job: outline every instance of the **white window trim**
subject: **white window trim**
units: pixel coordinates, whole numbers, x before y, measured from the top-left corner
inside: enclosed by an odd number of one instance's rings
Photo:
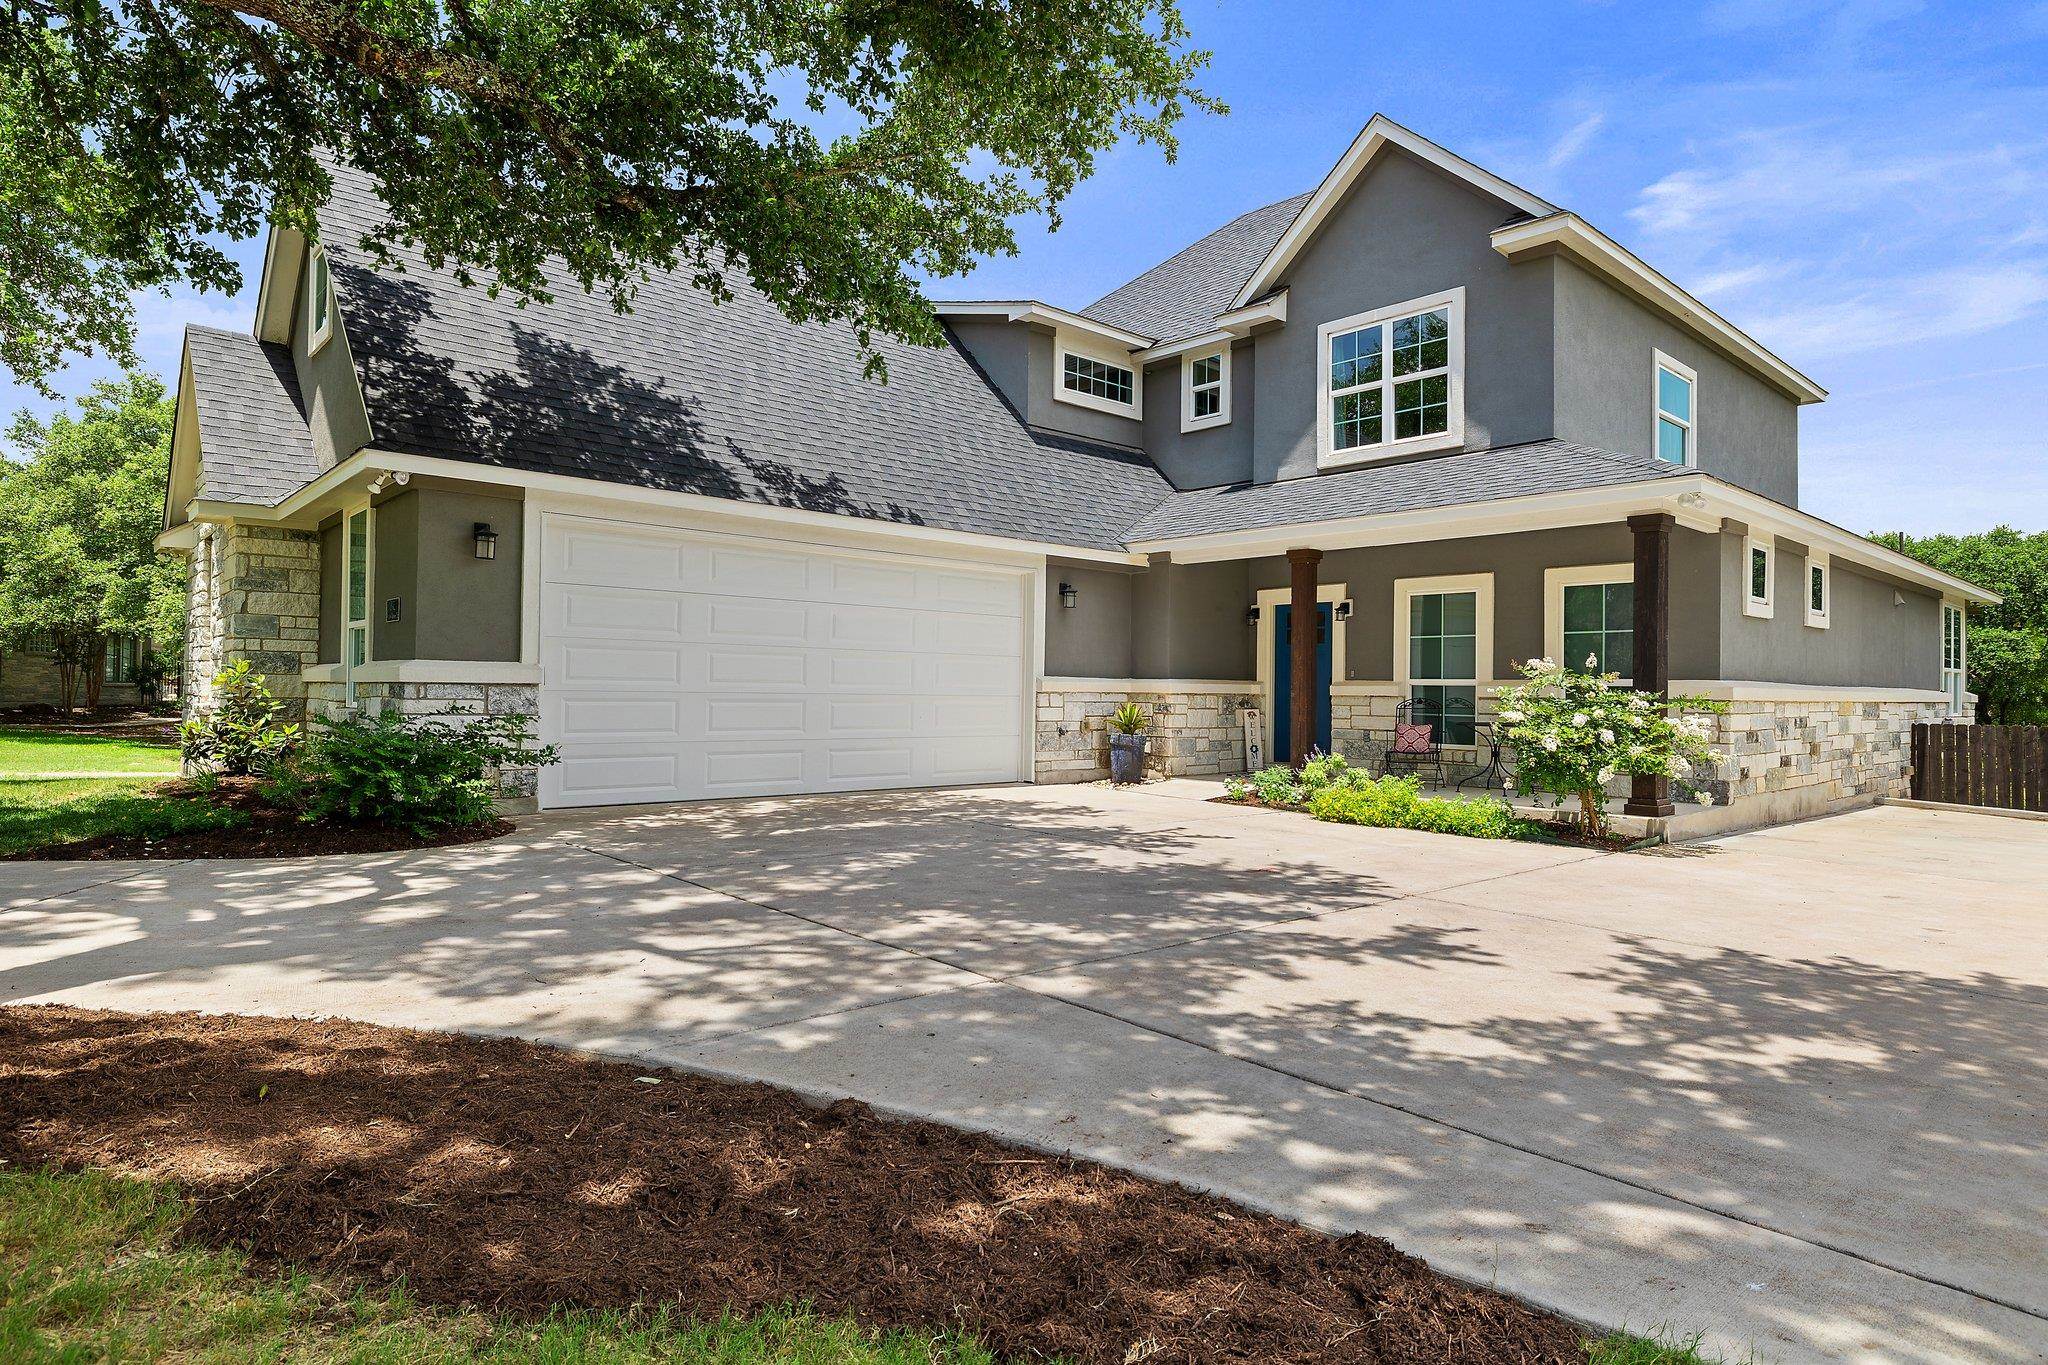
[[[1568,587],[1602,585],[1627,582],[1633,585],[1633,563],[1558,567],[1545,570],[1545,649],[1548,658],[1575,667],[1578,662],[1564,659],[1564,594]],[[1621,678],[1622,685],[1632,685],[1632,678]]]
[[[1743,610],[1747,616],[1770,620],[1774,615],[1775,580],[1777,571],[1774,539],[1767,535],[1752,533],[1744,537],[1740,580],[1743,587]],[[1759,548],[1766,554],[1765,586],[1767,595],[1759,601],[1750,592],[1752,557]]]
[[[1231,417],[1232,362],[1231,345],[1226,341],[1217,348],[1185,353],[1181,359],[1181,432],[1188,433],[1229,424]],[[1213,357],[1220,357],[1219,378],[1219,407],[1216,413],[1203,417],[1194,416],[1195,388],[1193,380],[1193,367],[1196,361]]]
[[[309,354],[317,354],[331,339],[334,329],[336,307],[332,268],[327,266],[327,306],[324,320],[312,328],[308,349]],[[324,248],[316,245],[310,254],[308,264],[308,301],[309,315],[317,300],[320,267],[327,262]]]
[[[351,661],[351,633],[356,627],[349,619],[350,525],[354,516],[361,512],[365,517],[364,564],[365,568],[364,617],[361,625],[365,666],[375,661],[374,649],[376,545],[375,507],[365,499],[343,508],[340,526],[341,570],[337,609],[339,618],[339,669],[344,685],[344,701],[352,706],[356,701],[356,665]]]
[[[1653,348],[1651,444],[1649,448],[1651,456],[1659,458],[1661,429],[1661,421],[1667,416],[1661,406],[1660,373],[1667,370],[1691,385],[1692,413],[1690,419],[1682,419],[1673,414],[1669,419],[1685,427],[1685,467],[1698,467],[1699,422],[1701,403],[1700,388],[1696,371],[1660,350]]]
[[[1416,679],[1411,676],[1410,601],[1416,595],[1473,591],[1475,595],[1475,676],[1470,682],[1474,689],[1474,719],[1479,720],[1480,703],[1497,687],[1494,678],[1494,594],[1492,573],[1397,579],[1393,583],[1394,670],[1398,701],[1409,700],[1415,684],[1465,686],[1463,679]],[[1478,747],[1445,744],[1444,748],[1471,749]]]
[[[1826,629],[1830,627],[1833,596],[1832,568],[1829,556],[1824,553],[1809,553],[1806,558],[1802,580],[1802,601],[1806,625],[1818,629]],[[1813,576],[1816,569],[1820,571],[1822,583],[1822,608],[1816,612],[1812,605]]]
[[[1342,468],[1418,453],[1461,447],[1464,443],[1464,374],[1465,288],[1459,287],[1324,323],[1318,329],[1317,360],[1317,459],[1319,468]],[[1377,445],[1340,450],[1334,448],[1330,358],[1332,337],[1447,305],[1451,314],[1447,353],[1447,430],[1402,440],[1391,439],[1395,416],[1391,402],[1383,405],[1382,430],[1388,439]],[[1390,374],[1386,386],[1391,396],[1392,384]]]
[[[1278,606],[1292,606],[1292,587],[1260,589],[1255,598],[1258,609],[1256,636],[1256,674],[1262,705],[1268,718],[1266,730],[1269,741],[1278,735],[1277,727],[1281,722],[1274,693],[1276,682],[1273,660],[1276,644],[1275,635]],[[1317,585],[1317,604],[1332,604],[1332,689],[1346,680],[1347,621],[1335,607],[1349,598],[1347,584],[1323,582]]]
[[[1949,717],[1954,718],[1967,715],[1969,707],[1967,687],[1968,647],[1967,612],[1964,603],[1944,597],[1940,613],[1940,673],[1941,689],[1947,702]],[[1947,638],[1948,616],[1951,611],[1957,614],[1958,644],[1957,667],[1949,668],[1947,660]],[[1951,687],[1951,677],[1956,681]]]
[[[1143,367],[1131,352],[1120,352],[1104,343],[1064,330],[1055,332],[1054,357],[1052,379],[1054,400],[1140,421],[1143,408]],[[1132,401],[1128,404],[1066,389],[1064,382],[1065,362],[1069,354],[1129,371],[1132,377]]]

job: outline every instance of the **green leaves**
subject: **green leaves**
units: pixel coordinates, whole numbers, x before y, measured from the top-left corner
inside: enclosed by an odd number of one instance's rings
[[[917,278],[960,274],[983,255],[1014,252],[1016,217],[1056,211],[1102,152],[1125,138],[1175,153],[1174,129],[1188,109],[1222,110],[1191,84],[1209,54],[1191,49],[1175,0],[1024,0],[966,7],[949,0],[581,0],[505,0],[389,5],[343,0],[168,0],[118,8],[81,0],[23,0],[0,38],[0,362],[38,382],[68,353],[98,349],[125,359],[132,330],[127,294],[174,280],[231,290],[240,280],[209,236],[248,237],[272,214],[305,230],[328,187],[318,149],[371,175],[393,212],[383,243],[417,244],[429,261],[526,298],[547,296],[550,257],[566,262],[569,279],[625,308],[649,271],[681,268],[715,292],[737,271],[797,320],[834,321],[927,344],[940,338]]]
[[[1898,533],[1872,537],[1881,543],[2000,595],[2004,601],[1992,606],[1971,606],[1967,615],[1967,687],[1978,695],[1987,723],[2048,723],[2048,532],[2024,534],[2004,525],[1987,532],[1914,538]]]
[[[226,776],[266,775],[285,760],[301,740],[300,726],[285,722],[286,705],[271,694],[265,676],[254,672],[248,659],[235,660],[213,679],[213,708],[183,724],[179,730],[183,759],[204,772]]]
[[[414,719],[394,710],[322,721],[289,772],[282,774],[273,794],[299,808],[306,819],[385,824],[423,836],[443,828],[473,824],[491,818],[497,793],[496,774],[500,769],[536,767],[557,761],[555,748],[533,744],[528,716],[476,716],[456,707],[444,715]]]

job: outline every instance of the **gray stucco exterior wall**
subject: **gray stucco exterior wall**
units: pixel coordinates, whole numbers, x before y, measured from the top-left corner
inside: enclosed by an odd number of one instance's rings
[[[409,495],[417,499],[415,540],[410,549],[415,572],[408,618],[413,624],[410,653],[384,656],[442,660],[516,661],[520,654],[520,591],[523,521],[519,500],[457,489],[429,488]],[[488,523],[498,535],[496,560],[475,559],[473,527],[478,522]],[[380,570],[379,599],[387,598]]]
[[[1731,531],[1718,538],[1725,586],[1721,612],[1726,678],[1766,682],[1938,690],[1940,686],[1940,597],[1926,590],[1864,572],[1836,560],[1831,566],[1832,602],[1826,629],[1806,625],[1805,598],[1806,546],[1781,538],[1776,543],[1773,616],[1753,617],[1744,612],[1743,534]]]
[[[1285,326],[1258,338],[1253,479],[1262,482],[1315,474],[1318,409],[1318,329],[1323,323],[1459,286],[1465,289],[1465,449],[1477,449],[1553,436],[1553,280],[1549,258],[1513,264],[1492,249],[1489,234],[1508,217],[1509,207],[1400,152],[1389,151],[1361,179],[1288,271],[1289,316]]]
[[[316,354],[311,348],[310,278],[312,251],[302,252],[301,275],[292,324],[291,349],[301,391],[306,406],[311,438],[323,469],[367,445],[372,438],[366,408],[345,331],[337,314],[330,338]],[[346,308],[346,303],[337,287],[335,294],[337,310]]]
[[[1177,490],[1188,490],[1247,482],[1252,478],[1256,396],[1256,343],[1244,341],[1232,345],[1230,365],[1231,419],[1227,424],[1187,433],[1182,432],[1183,370],[1179,356],[1147,368],[1145,376],[1145,435],[1148,455]]]
[[[1176,565],[1157,555],[1149,569],[1134,581],[1135,673],[1137,677],[1188,680],[1240,681],[1252,678],[1252,634],[1243,617],[1252,598],[1247,561]]]
[[[1133,676],[1133,571],[1050,560],[1047,569],[1046,620],[1044,672],[1050,677],[1126,678]],[[1057,588],[1065,582],[1077,591],[1076,605],[1070,608],[1062,606]]]
[[[1566,258],[1555,259],[1557,388],[1555,436],[1600,448],[1642,455],[1653,455],[1655,350],[1659,350],[1696,371],[1698,468],[1793,507],[1798,497],[1798,405],[1679,326],[1652,313],[1585,268]]]

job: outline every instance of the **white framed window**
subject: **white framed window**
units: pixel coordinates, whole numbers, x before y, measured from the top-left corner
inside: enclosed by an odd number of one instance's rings
[[[1809,554],[1805,561],[1804,584],[1805,623],[1812,628],[1827,629],[1831,622],[1832,591],[1831,562],[1825,554]]]
[[[1573,671],[1617,674],[1625,685],[1633,679],[1634,591],[1632,563],[1556,567],[1545,571],[1545,645],[1547,654]]]
[[[1662,352],[1653,350],[1654,372],[1654,417],[1652,451],[1657,457],[1673,464],[1692,466],[1697,464],[1697,377],[1694,370]]]
[[[1141,416],[1142,373],[1128,354],[1115,354],[1087,344],[1073,334],[1057,333],[1055,340],[1054,398],[1060,401],[1135,419]]]
[[[1228,424],[1230,419],[1231,352],[1227,344],[1212,352],[1184,355],[1182,359],[1182,403],[1181,430],[1185,433]]]
[[[343,587],[341,607],[341,661],[347,702],[356,701],[354,671],[373,660],[370,609],[374,588],[374,510],[365,502],[345,513],[342,527]]]
[[[1742,567],[1745,615],[1769,619],[1774,613],[1775,547],[1770,537],[1753,534],[1745,536]]]
[[[1964,609],[1959,603],[1943,602],[1941,610],[1942,647],[1941,687],[1947,698],[1948,712],[1951,717],[1962,717],[1967,711],[1966,678],[1967,656],[1966,626]]]
[[[1395,580],[1394,589],[1397,682],[1403,699],[1415,702],[1414,718],[1435,725],[1441,744],[1465,748],[1476,743],[1474,727],[1480,686],[1491,685],[1493,634],[1493,576],[1489,574]]]
[[[333,329],[333,293],[330,266],[323,247],[313,247],[309,272],[309,297],[308,302],[310,325],[309,353],[318,352],[330,339]]]
[[[1318,331],[1318,462],[1324,466],[1337,466],[1463,445],[1464,288],[1458,288],[1326,323]]]

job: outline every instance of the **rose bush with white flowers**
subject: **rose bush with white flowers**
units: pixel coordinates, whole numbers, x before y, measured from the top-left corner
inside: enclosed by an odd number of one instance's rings
[[[1664,775],[1703,804],[1713,799],[1690,778],[1694,765],[1712,765],[1709,715],[1726,709],[1719,703],[1696,697],[1661,698],[1619,686],[1616,675],[1574,671],[1546,658],[1518,665],[1527,682],[1499,690],[1496,717],[1503,737],[1517,755],[1516,782],[1525,790],[1579,799],[1581,827],[1591,836],[1606,833],[1605,785],[1616,776]]]

